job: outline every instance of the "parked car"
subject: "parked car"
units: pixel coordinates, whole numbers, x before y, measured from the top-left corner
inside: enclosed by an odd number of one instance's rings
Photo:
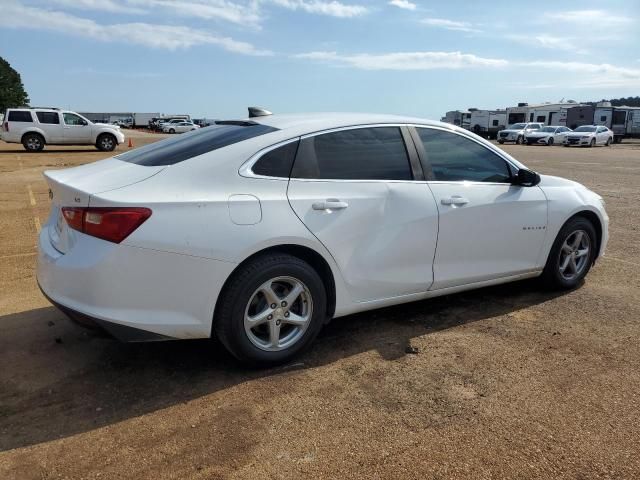
[[[44,172],[52,195],[51,211],[39,237],[37,279],[44,294],[70,316],[100,325],[120,339],[136,341],[216,337],[238,359],[258,366],[285,362],[309,346],[327,320],[358,312],[536,276],[549,288],[576,288],[608,244],[608,219],[601,196],[573,181],[537,174],[499,148],[472,133],[453,125],[413,118],[362,114],[269,115],[224,122],[132,150],[93,164]]]
[[[546,126],[531,132],[526,135],[526,142],[528,145],[539,144],[551,146],[555,144],[561,144],[563,143],[567,133],[571,132],[570,128],[563,126]]]
[[[163,125],[163,132],[168,133],[183,133],[195,130],[200,128],[200,126],[195,124],[192,122],[180,121],[182,122],[175,122],[171,121]]]
[[[567,134],[564,142],[564,146],[568,147],[573,145],[593,147],[599,145],[609,146],[613,142],[614,134],[610,129],[605,126],[584,125],[578,127],[570,133]]]
[[[502,130],[498,133],[498,141],[501,145],[506,142],[513,142],[519,145],[524,143],[526,136],[532,132],[544,127],[542,123],[516,123],[511,125],[508,129]]]
[[[112,151],[126,140],[119,126],[99,123],[93,123],[75,112],[49,108],[13,108],[7,110],[0,133],[0,138],[9,143],[22,143],[26,150],[32,152],[41,152],[46,145],[95,145],[100,151]]]

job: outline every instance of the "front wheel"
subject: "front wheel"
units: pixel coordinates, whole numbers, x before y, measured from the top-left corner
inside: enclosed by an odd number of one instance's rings
[[[610,137],[609,137],[606,142],[605,145],[605,146],[609,147],[610,146],[612,142],[612,138]]]
[[[567,222],[559,232],[553,245],[541,278],[546,286],[553,289],[569,289],[574,288],[582,281],[589,271],[597,254],[597,238],[595,229],[592,223],[584,217],[574,217]]]
[[[523,137],[522,136],[518,136],[515,143],[518,145],[522,145],[523,141]]]
[[[505,143],[504,140],[498,140],[498,143],[502,145],[503,144]]]
[[[97,139],[96,146],[100,151],[104,151],[109,152],[114,150],[117,146],[117,140],[113,135],[109,134],[101,134]]]
[[[221,343],[241,362],[257,366],[269,366],[286,362],[309,346],[319,332],[325,320],[327,296],[323,281],[318,274],[309,264],[298,258],[285,254],[275,254],[256,258],[240,268],[233,276],[221,295],[214,320],[214,330]]]
[[[596,139],[594,138],[592,139],[591,140],[589,146],[591,148],[595,147],[596,143]]]
[[[171,128],[170,130],[169,128],[169,133],[171,134],[175,134],[175,129]]]
[[[548,140],[547,145],[549,146],[553,146],[554,142],[554,140],[551,136]]]

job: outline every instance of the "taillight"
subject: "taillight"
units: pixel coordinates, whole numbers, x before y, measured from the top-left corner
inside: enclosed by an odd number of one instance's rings
[[[151,209],[138,207],[63,207],[62,211],[69,227],[83,233],[115,243],[120,243],[134,231],[152,215]]]

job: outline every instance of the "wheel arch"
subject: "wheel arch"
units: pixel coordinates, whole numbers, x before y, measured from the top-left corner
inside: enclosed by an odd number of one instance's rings
[[[47,137],[43,131],[39,129],[32,129],[34,128],[22,132],[20,139],[20,143],[23,143],[24,141],[25,136],[29,134],[36,134],[42,137],[44,141],[45,144],[48,143]]]
[[[602,243],[603,231],[603,227],[602,222],[599,216],[594,212],[590,210],[583,210],[576,213],[567,220],[565,224],[572,219],[577,217],[581,217],[585,218],[590,221],[593,225],[596,231],[597,238],[596,239],[597,242],[596,249],[597,254],[594,258],[594,262],[600,255],[600,251]]]
[[[224,295],[229,283],[239,269],[257,257],[273,253],[288,254],[298,258],[308,263],[320,276],[324,284],[327,296],[327,321],[334,317],[336,306],[336,286],[334,274],[328,262],[321,254],[309,247],[296,244],[280,244],[261,249],[253,253],[237,265],[227,278],[221,289],[215,304],[213,318],[215,322],[216,315],[221,299]]]

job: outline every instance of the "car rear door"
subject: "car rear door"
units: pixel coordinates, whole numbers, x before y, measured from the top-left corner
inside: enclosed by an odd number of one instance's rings
[[[60,113],[55,111],[35,111],[41,129],[47,134],[47,141],[50,143],[62,143],[64,138],[63,129],[60,117]]]
[[[439,212],[439,230],[434,265],[434,277],[433,290],[480,282],[539,270],[541,262],[541,253],[547,226],[547,200],[541,188],[512,185],[511,179],[516,169],[502,157],[481,143],[463,134],[436,128],[416,127],[418,150],[421,156],[429,187],[433,193]]]
[[[301,139],[288,187],[288,198],[295,213],[305,225],[327,249],[335,260],[341,271],[352,299],[357,302],[394,297],[428,291],[433,281],[432,262],[436,244],[438,225],[438,212],[432,195],[426,185],[414,147],[405,127],[385,125],[349,128],[307,136]]]

